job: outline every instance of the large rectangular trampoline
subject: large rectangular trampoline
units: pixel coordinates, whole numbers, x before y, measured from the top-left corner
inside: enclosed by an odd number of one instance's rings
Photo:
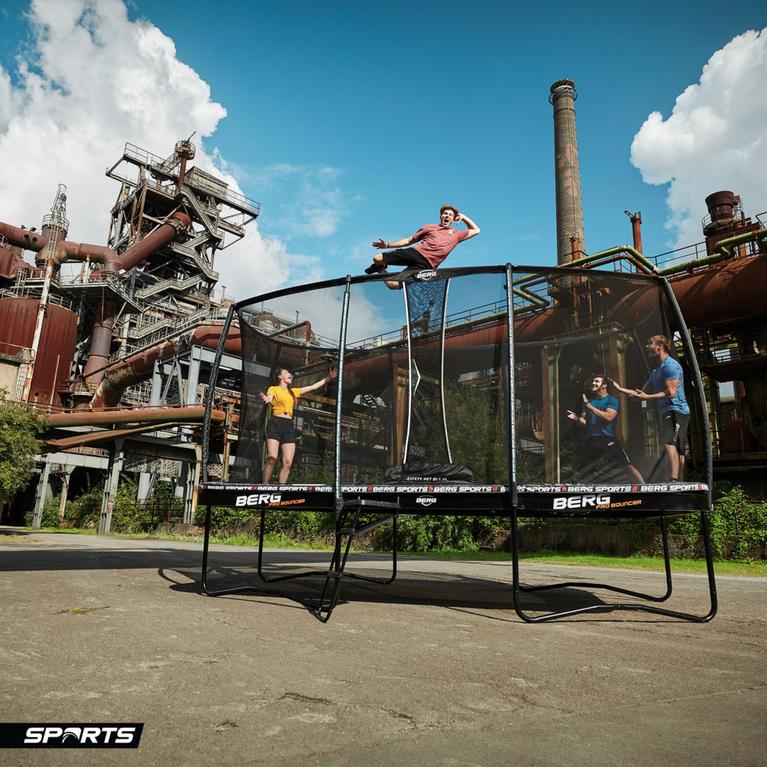
[[[512,548],[512,599],[517,615],[530,623],[593,610],[639,609],[697,621],[710,620],[717,606],[707,515],[711,507],[712,460],[706,403],[693,347],[672,291],[664,278],[653,274],[589,269],[502,266],[353,277],[273,292],[234,304],[227,317],[211,375],[206,411],[212,411],[214,390],[227,333],[237,320],[242,344],[241,406],[238,438],[232,465],[222,466],[220,482],[208,477],[216,434],[205,418],[201,499],[207,508],[202,580],[203,592],[214,595],[256,588],[256,583],[216,590],[209,584],[209,542],[211,507],[226,506],[251,511],[260,518],[261,542],[256,559],[261,581],[319,575],[324,579],[316,613],[326,621],[338,602],[341,580],[353,574],[345,570],[353,537],[387,522],[395,525],[391,575],[378,581],[389,584],[396,575],[396,521],[400,514],[497,516],[509,520]],[[666,563],[666,591],[656,596],[598,584],[585,584],[637,597],[637,602],[622,601],[533,615],[523,608],[524,591],[557,589],[569,585],[521,586],[519,575],[519,519],[524,518],[659,518]],[[336,545],[326,570],[271,576],[262,569],[264,520],[271,511],[284,509],[322,511],[334,516]],[[654,362],[645,349],[648,338],[666,337],[683,372],[695,464],[690,481],[672,481],[663,406],[657,401],[628,396],[612,385],[613,380],[625,390],[641,389],[654,373]],[[666,517],[687,513],[699,514],[708,570],[710,611],[700,616],[657,606],[672,594]],[[269,410],[261,398],[281,369],[290,371],[299,391],[337,371],[336,379],[294,398],[293,424],[300,437],[287,484],[263,483]],[[607,402],[610,421],[588,416]]]

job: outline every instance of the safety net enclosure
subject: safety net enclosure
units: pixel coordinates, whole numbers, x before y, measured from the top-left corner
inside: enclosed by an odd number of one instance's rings
[[[340,521],[348,509],[384,510],[390,519],[400,513],[467,514],[518,516],[654,517],[710,509],[711,460],[706,408],[694,353],[674,296],[663,278],[650,274],[592,269],[517,267],[508,265],[341,279],[283,290],[240,302],[230,311],[219,352],[236,313],[242,342],[241,411],[235,455],[221,482],[202,481],[202,500],[209,505],[247,507],[260,514],[281,507],[332,511]],[[638,389],[657,389],[659,360],[646,343],[659,337],[666,339],[681,382],[676,397],[689,412],[696,481],[672,482],[666,399],[633,397]],[[295,458],[286,484],[263,484],[269,419],[276,417],[260,395],[276,382],[281,370],[294,376],[288,390],[297,440]],[[210,422],[205,423],[203,472],[209,461]]]

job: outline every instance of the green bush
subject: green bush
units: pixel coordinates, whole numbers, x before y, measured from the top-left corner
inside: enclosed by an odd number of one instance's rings
[[[335,530],[334,517],[331,513],[302,510],[268,510],[265,521],[265,530],[267,534],[279,533],[288,537],[309,541],[327,538]],[[232,534],[247,532],[255,536],[259,533],[260,515],[256,509],[248,508],[211,507],[211,534]],[[194,522],[199,526],[204,526],[206,510],[205,506],[198,506]]]
[[[59,516],[60,495],[45,499],[41,523],[41,527],[50,527],[54,528],[59,527]],[[34,512],[29,510],[25,515],[25,524],[30,527],[33,520]]]
[[[767,501],[751,501],[746,495],[742,487],[736,486],[715,500],[713,510],[709,517],[713,550],[716,558],[740,561],[765,558],[767,552]],[[702,551],[702,545],[697,514],[672,519],[669,526],[671,532],[684,536],[686,546],[694,555],[699,556]]]

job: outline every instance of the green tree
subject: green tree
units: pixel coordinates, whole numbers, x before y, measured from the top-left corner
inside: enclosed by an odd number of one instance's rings
[[[26,405],[8,400],[6,390],[0,388],[0,502],[20,490],[29,482],[34,468],[34,457],[39,449],[37,437],[45,430],[45,423],[34,409]]]

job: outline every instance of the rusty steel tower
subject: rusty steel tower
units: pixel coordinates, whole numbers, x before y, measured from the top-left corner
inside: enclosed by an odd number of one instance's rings
[[[578,95],[573,80],[562,79],[551,84],[549,100],[553,107],[555,152],[556,219],[557,223],[557,264],[562,265],[578,258],[580,253],[585,251],[585,238],[584,233],[575,112],[575,101]]]

